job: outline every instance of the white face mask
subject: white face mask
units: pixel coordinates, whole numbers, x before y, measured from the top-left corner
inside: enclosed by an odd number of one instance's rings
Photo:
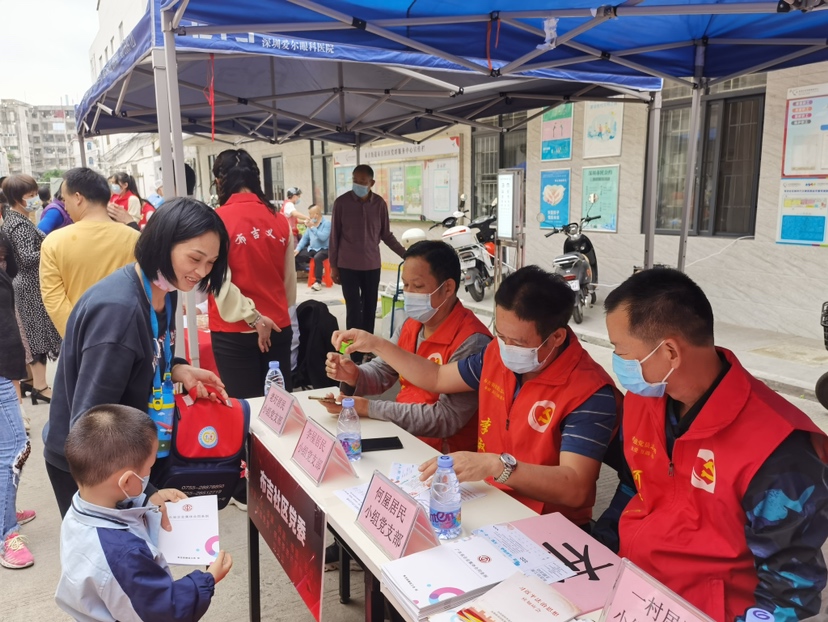
[[[524,374],[539,371],[545,364],[554,350],[547,355],[543,361],[538,361],[538,352],[545,344],[549,340],[549,336],[539,347],[531,348],[511,345],[507,345],[500,337],[497,337],[501,358],[504,364],[508,369],[517,374]]]
[[[122,191],[120,185],[116,184],[111,184],[110,187],[112,194],[120,195]]]
[[[125,499],[117,504],[123,507],[132,507],[136,505],[145,492],[150,479],[150,475],[143,477],[139,477],[137,473],[130,471],[131,474],[139,478],[142,484],[140,493],[138,495],[132,496],[124,489],[123,485],[119,481],[119,486],[125,495]]]
[[[25,207],[26,211],[31,212],[35,211],[41,207],[42,207],[42,202],[38,196],[37,196],[26,199],[26,203]]]
[[[445,284],[445,280],[432,293],[418,293],[406,292],[404,295],[404,311],[407,316],[412,319],[419,322],[424,323],[432,319],[448,298],[435,308],[431,304],[431,296],[439,290]]]

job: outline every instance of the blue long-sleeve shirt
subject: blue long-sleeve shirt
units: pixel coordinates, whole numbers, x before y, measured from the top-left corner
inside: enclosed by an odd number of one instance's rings
[[[308,248],[313,251],[318,251],[328,249],[331,230],[331,222],[322,216],[320,222],[315,228],[308,227],[302,237],[296,248],[297,252]]]

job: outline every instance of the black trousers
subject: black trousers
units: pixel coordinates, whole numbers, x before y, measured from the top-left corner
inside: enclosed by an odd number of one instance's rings
[[[324,275],[324,261],[328,259],[329,253],[328,249],[323,249],[318,251],[312,250],[302,251],[295,257],[297,270],[302,266],[309,264],[311,259],[314,258],[314,276],[316,280],[321,283]]]
[[[235,333],[211,332],[212,347],[221,380],[224,382],[228,395],[237,398],[250,398],[263,396],[264,384],[270,361],[278,361],[285,380],[285,389],[292,392],[291,354],[292,328],[288,325],[279,332],[271,331],[271,349],[263,354],[258,348],[258,333]]]
[[[340,268],[339,273],[342,290],[346,305],[346,327],[360,329],[373,334],[375,326],[375,319],[378,291],[381,273],[381,269],[369,270],[355,270]],[[362,353],[350,355],[354,362],[360,363],[363,357]]]
[[[46,470],[60,511],[61,517],[64,517],[71,505],[73,496],[78,490],[78,486],[70,473],[46,462]]]

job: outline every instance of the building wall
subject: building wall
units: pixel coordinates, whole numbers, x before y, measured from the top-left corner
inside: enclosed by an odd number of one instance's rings
[[[781,331],[801,336],[822,339],[822,328],[819,323],[822,302],[828,298],[824,276],[828,271],[828,253],[822,248],[775,244],[776,235],[786,97],[788,88],[828,82],[828,62],[801,68],[769,73],[767,83],[755,239],[737,241],[733,238],[693,236],[688,239],[686,271],[707,293],[718,321],[749,327]],[[529,123],[527,141],[529,156],[527,174],[527,262],[550,267],[552,258],[562,252],[563,238],[559,235],[544,239],[536,219],[540,206],[540,170],[571,167],[571,221],[581,216],[581,167],[620,163],[619,219],[617,233],[588,232],[597,252],[601,284],[610,287],[621,282],[632,273],[633,266],[643,264],[644,238],[641,231],[647,120],[647,107],[627,104],[624,110],[622,157],[583,160],[583,106],[574,106],[573,160],[553,165],[540,162],[540,119]],[[654,262],[676,266],[679,237],[675,235],[656,235]],[[605,296],[609,288],[600,290]]]

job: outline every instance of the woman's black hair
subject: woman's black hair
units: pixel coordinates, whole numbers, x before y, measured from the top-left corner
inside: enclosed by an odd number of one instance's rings
[[[275,209],[263,193],[261,185],[259,169],[255,161],[246,151],[241,149],[236,150],[231,149],[221,152],[215,159],[212,171],[216,181],[219,204],[224,205],[232,195],[243,189],[247,189],[258,197],[271,211],[275,213]]]
[[[6,255],[6,273],[11,279],[15,278],[18,272],[18,265],[16,261],[14,250],[11,242],[7,235],[4,232],[0,231],[0,248],[5,249]]]
[[[50,202],[52,197],[51,190],[50,186],[46,184],[39,186],[38,191],[38,195],[44,206],[44,207]]]
[[[185,197],[177,197],[165,202],[161,208],[157,210],[142,232],[135,247],[135,257],[142,271],[152,280],[159,273],[171,283],[176,285],[176,278],[172,263],[171,254],[174,247],[178,244],[210,232],[218,234],[220,242],[219,255],[211,271],[197,286],[200,291],[217,295],[222,287],[227,271],[229,247],[229,236],[223,222],[214,210],[200,201]]]

